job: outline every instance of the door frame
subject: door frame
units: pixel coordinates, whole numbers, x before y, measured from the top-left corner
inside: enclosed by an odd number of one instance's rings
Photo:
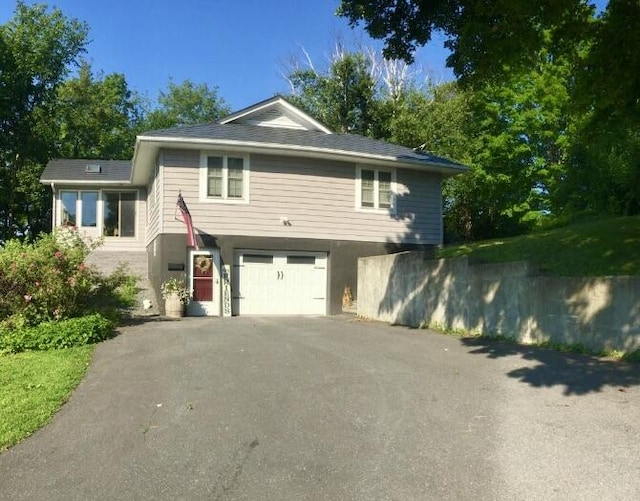
[[[193,265],[194,257],[201,255],[212,257],[213,270],[211,278],[213,282],[212,286],[213,296],[213,301],[190,301],[187,307],[187,315],[192,316],[221,316],[221,293],[220,250],[216,248],[204,249],[189,249],[188,256],[188,280],[189,290],[193,292],[193,282],[194,274]]]

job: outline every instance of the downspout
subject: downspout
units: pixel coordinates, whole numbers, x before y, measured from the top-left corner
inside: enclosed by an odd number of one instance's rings
[[[51,187],[53,194],[53,199],[52,204],[53,202],[52,215],[52,230],[55,229],[56,223],[56,205],[57,207],[56,200],[57,200],[54,182],[51,182]]]

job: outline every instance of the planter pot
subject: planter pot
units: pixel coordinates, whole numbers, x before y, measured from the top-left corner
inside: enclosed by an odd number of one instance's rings
[[[180,300],[177,296],[170,296],[165,299],[165,316],[172,318],[177,318],[184,317],[185,313],[185,306]]]

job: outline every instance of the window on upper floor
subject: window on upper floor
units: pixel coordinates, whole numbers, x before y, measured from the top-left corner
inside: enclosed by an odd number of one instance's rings
[[[201,199],[207,201],[217,201],[246,203],[248,200],[248,180],[249,162],[248,157],[240,155],[207,153],[202,156],[201,163]]]
[[[60,224],[65,225],[88,227],[97,227],[97,213],[98,191],[86,191],[64,190],[60,192],[60,202],[61,206],[60,219]]]
[[[365,211],[386,212],[394,212],[395,170],[383,169],[368,167],[358,167],[356,179],[356,209]]]

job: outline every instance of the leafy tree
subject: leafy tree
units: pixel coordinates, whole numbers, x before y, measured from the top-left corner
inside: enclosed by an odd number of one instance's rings
[[[183,125],[214,122],[229,114],[230,110],[224,99],[219,96],[217,88],[211,88],[206,84],[194,84],[191,80],[186,80],[180,84],[176,84],[172,81],[169,82],[167,92],[161,91],[158,100],[160,106],[147,111],[144,119],[139,126],[139,130],[154,130]]]
[[[471,146],[470,127],[472,118],[470,104],[471,94],[463,89],[455,82],[446,82],[438,85],[429,82],[425,86],[409,85],[402,90],[396,98],[384,94],[379,105],[388,133],[383,138],[391,142],[426,151],[464,163],[470,163]]]
[[[576,138],[572,146],[565,186],[558,194],[558,204],[568,211],[584,211],[631,215],[640,213],[640,53],[637,49],[640,45],[640,3],[636,0],[611,0],[602,17],[592,24],[591,47],[585,60],[576,73],[576,90],[572,97],[576,112],[581,118],[576,130]]]
[[[448,184],[447,215],[456,214],[457,220],[465,222],[454,233],[467,239],[486,238],[511,235],[528,231],[543,217],[561,212],[557,197],[565,181],[569,152],[575,138],[576,121],[571,109],[572,69],[579,56],[575,53],[551,58],[546,50],[542,50],[534,67],[526,74],[515,74],[499,83],[489,82],[470,93],[474,139],[474,151],[471,158],[472,173],[467,179],[452,179]],[[455,219],[449,218],[455,227]]]
[[[585,0],[496,0],[489,2],[485,0],[342,0],[338,13],[349,20],[352,25],[363,22],[370,36],[385,41],[384,56],[391,58],[400,58],[412,62],[414,49],[429,42],[435,32],[442,32],[446,38],[445,45],[452,53],[447,62],[460,78],[478,81],[511,72],[516,68],[523,69],[530,68],[536,59],[538,50],[549,42],[554,50],[573,45],[585,36],[594,8]]]
[[[44,165],[52,153],[55,127],[52,121],[55,114],[57,88],[85,48],[87,33],[86,25],[76,20],[65,18],[59,9],[48,10],[44,5],[28,6],[18,1],[13,19],[0,27],[0,186],[0,243],[14,236],[34,236],[50,225],[51,190],[40,185],[38,181]]]
[[[104,76],[94,77],[90,65],[85,62],[81,66],[77,77],[65,81],[58,89],[58,107],[56,118],[59,124],[59,132],[56,155],[66,158],[86,158],[127,159],[131,158],[135,139],[135,127],[142,113],[136,96],[129,90],[124,75],[116,73]]]
[[[363,52],[355,53],[341,52],[335,55],[329,69],[325,72],[316,71],[313,67],[308,69],[295,69],[287,76],[293,92],[289,99],[332,130],[343,133],[352,133],[369,136],[375,135],[376,107],[376,82],[372,76],[370,62]]]

